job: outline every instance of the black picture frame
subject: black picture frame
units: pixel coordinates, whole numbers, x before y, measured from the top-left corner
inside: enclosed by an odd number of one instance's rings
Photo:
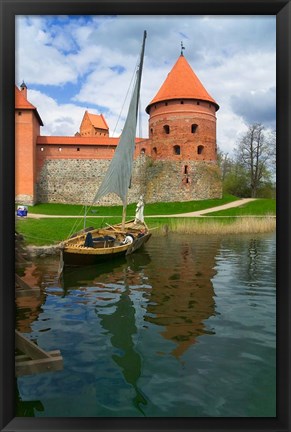
[[[154,431],[171,430],[216,431],[290,431],[290,277],[290,216],[290,194],[291,144],[290,140],[291,106],[290,73],[291,45],[291,9],[290,0],[147,0],[84,0],[17,0],[0,0],[1,62],[0,90],[1,104],[1,139],[0,156],[1,194],[0,198],[1,214],[1,233],[0,240],[1,254],[0,275],[1,279],[0,292],[1,347],[0,380],[1,397],[0,414],[0,423],[1,431],[76,431],[131,430]],[[116,14],[139,15],[276,15],[277,31],[277,227],[277,416],[273,418],[100,418],[23,418],[14,416],[14,320],[15,316],[14,295],[14,269],[15,261],[14,248],[15,226],[14,183],[14,118],[15,52],[15,15],[45,15],[77,14],[84,15]]]

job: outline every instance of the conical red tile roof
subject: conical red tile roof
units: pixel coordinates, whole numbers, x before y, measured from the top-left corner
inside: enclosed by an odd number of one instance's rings
[[[151,105],[158,102],[176,99],[194,99],[207,101],[213,103],[218,111],[219,106],[215,100],[211,97],[202,84],[183,55],[180,55],[177,61],[170,72],[156,95],[146,108],[146,112],[148,112]]]
[[[16,85],[15,86],[15,109],[22,109],[33,110],[33,111],[38,119],[39,122],[42,127],[43,125],[43,123],[35,106],[30,103]]]

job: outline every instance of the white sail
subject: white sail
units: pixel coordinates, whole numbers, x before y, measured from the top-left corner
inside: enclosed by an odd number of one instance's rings
[[[124,127],[116,150],[103,180],[94,198],[93,203],[97,201],[102,197],[110,193],[116,193],[121,199],[124,206],[126,205],[128,189],[130,185],[135,145],[139,97],[143,60],[146,33],[145,31],[142,49],[140,64],[136,74],[136,81]]]

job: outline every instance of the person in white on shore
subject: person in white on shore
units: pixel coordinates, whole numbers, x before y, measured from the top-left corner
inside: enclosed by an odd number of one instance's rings
[[[144,205],[143,196],[141,195],[137,204],[136,208],[135,219],[135,223],[142,222],[140,223],[144,223],[144,213],[143,215],[144,209]]]

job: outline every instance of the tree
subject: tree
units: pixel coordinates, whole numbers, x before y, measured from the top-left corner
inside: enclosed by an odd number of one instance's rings
[[[275,132],[270,133],[266,133],[263,124],[256,123],[249,126],[248,130],[240,141],[236,150],[236,157],[237,163],[241,165],[241,167],[245,169],[247,173],[251,197],[256,197],[259,189],[264,183],[270,181],[272,172],[272,168],[274,164],[275,148]]]

